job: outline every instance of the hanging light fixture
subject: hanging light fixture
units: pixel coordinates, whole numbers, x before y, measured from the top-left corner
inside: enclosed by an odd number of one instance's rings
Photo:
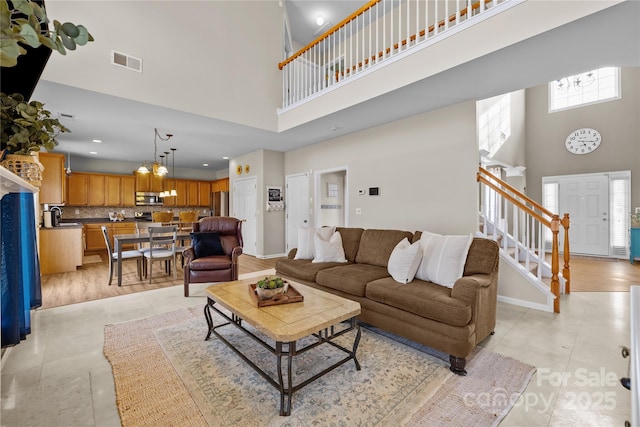
[[[154,154],[153,163],[148,166],[143,163],[138,170],[139,173],[148,173],[152,171],[155,176],[163,176],[167,174],[168,170],[164,164],[158,163],[156,159],[157,153],[157,137],[162,141],[167,141],[174,135],[167,133],[164,138],[158,133],[157,128],[154,128]],[[165,157],[161,155],[160,158]]]
[[[67,176],[71,176],[72,172],[72,170],[70,164],[70,152],[68,152],[68,156],[67,167],[65,170],[65,172]]]
[[[170,196],[177,196],[177,192],[175,188],[175,154],[176,148],[171,148],[172,154],[172,189],[170,193]]]

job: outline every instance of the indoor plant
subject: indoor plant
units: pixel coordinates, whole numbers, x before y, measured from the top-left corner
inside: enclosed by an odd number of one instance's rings
[[[286,283],[281,277],[270,275],[261,280],[256,283],[256,291],[261,300],[269,299],[275,296],[286,292]]]
[[[56,119],[51,117],[51,112],[45,109],[43,104],[37,101],[26,102],[21,94],[8,95],[0,92],[0,119],[1,123],[0,150],[9,153],[0,164],[19,176],[36,186],[40,185],[42,169],[40,163],[31,154],[45,149],[50,152],[57,144],[56,137],[60,132],[69,132],[69,130]]]

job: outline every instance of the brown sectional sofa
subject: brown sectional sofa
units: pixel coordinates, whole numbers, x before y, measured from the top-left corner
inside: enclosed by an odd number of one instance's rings
[[[452,289],[429,282],[416,279],[406,285],[396,282],[387,271],[388,260],[395,246],[406,237],[411,243],[420,240],[421,232],[414,233],[397,230],[384,230],[338,227],[348,263],[314,263],[310,260],[295,259],[296,248],[292,250],[287,258],[276,262],[276,274],[313,287],[359,302],[362,310],[359,320],[384,330],[404,337],[449,354],[452,371],[460,375],[465,375],[466,358],[477,344],[494,331],[496,320],[497,287],[499,248],[493,240],[474,237],[469,250],[462,277],[456,281]]]

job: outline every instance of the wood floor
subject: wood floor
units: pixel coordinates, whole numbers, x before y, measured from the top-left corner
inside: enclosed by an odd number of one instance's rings
[[[123,262],[123,275],[122,286],[118,288],[115,274],[112,284],[108,287],[108,259],[106,253],[91,252],[86,254],[85,259],[97,259],[94,255],[100,255],[100,262],[86,263],[74,272],[44,275],[42,277],[42,308],[49,308],[110,297],[166,287],[183,285],[183,272],[179,265],[177,273],[177,280],[173,280],[173,275],[167,276],[162,269],[160,263],[155,263],[152,284],[147,280],[139,280],[136,271],[136,262]],[[271,259],[260,259],[244,254],[239,259],[239,273],[242,274],[274,268],[277,258]]]
[[[147,280],[141,281],[137,278],[135,262],[123,262],[123,285],[119,287],[114,283],[108,287],[108,267],[106,253],[91,253],[100,256],[101,262],[86,264],[74,272],[42,276],[42,308],[48,308],[81,302],[172,286],[181,286],[183,282],[181,269],[179,267],[177,280],[157,272],[161,270],[159,264],[155,266],[153,283],[149,284]],[[571,292],[628,292],[631,285],[640,285],[640,262],[632,264],[625,260],[606,259],[574,256],[571,260]],[[242,254],[239,263],[241,274],[273,268],[277,259],[260,259]]]

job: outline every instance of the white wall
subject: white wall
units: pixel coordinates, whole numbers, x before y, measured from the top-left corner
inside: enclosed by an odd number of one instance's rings
[[[46,2],[48,15],[63,22],[68,21],[86,26],[96,40],[65,56],[54,53],[47,64],[41,79],[72,86],[263,129],[273,130],[277,128],[276,108],[281,102],[281,73],[276,66],[282,57],[283,10],[276,1],[84,1],[56,0]],[[111,49],[143,59],[143,74],[110,65]]]
[[[349,204],[349,227],[404,229],[408,231],[427,230],[450,234],[468,233],[474,231],[477,224],[477,186],[475,177],[477,170],[477,150],[475,116],[475,102],[468,102],[436,111],[401,120],[307,147],[285,153],[285,175],[348,166]],[[380,187],[380,196],[358,195],[356,190]],[[355,214],[356,207],[363,212],[359,215]],[[311,186],[310,195],[314,192]]]

